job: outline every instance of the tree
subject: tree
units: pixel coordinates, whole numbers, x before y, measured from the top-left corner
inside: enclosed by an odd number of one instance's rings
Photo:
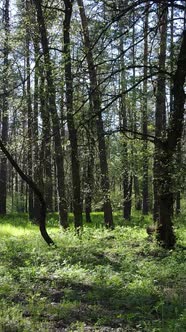
[[[9,58],[8,60],[9,54],[9,0],[5,0],[4,11],[3,19],[4,25],[4,36],[3,67],[3,92],[2,113],[2,135],[1,133],[3,145],[4,143],[5,147],[8,141],[8,88],[9,66]],[[4,215],[6,212],[7,187],[7,161],[6,157],[2,156],[0,162],[1,162],[0,167],[0,181],[1,185],[0,196],[0,214]]]
[[[91,221],[91,209],[104,210],[104,220],[106,227],[113,227],[113,216],[112,209],[123,209],[124,218],[129,219],[134,209],[143,209],[143,215],[151,211],[153,196],[153,174],[154,178],[155,216],[159,241],[167,248],[175,246],[172,215],[174,198],[177,197],[176,211],[179,212],[185,184],[184,176],[180,177],[179,168],[185,160],[185,149],[183,129],[183,93],[180,89],[183,85],[185,68],[183,61],[176,63],[181,39],[181,21],[185,12],[185,2],[176,1],[99,1],[77,1],[67,0],[55,2],[19,0],[14,3],[4,0],[3,9],[10,8],[0,12],[1,21],[0,26],[0,85],[1,139],[4,146],[22,171],[36,186],[46,203],[48,211],[58,211],[61,225],[68,227],[67,210],[74,212],[75,225],[78,230],[82,225],[82,210],[84,205],[87,221]],[[4,197],[8,198],[7,211],[30,211],[39,221],[43,208],[30,184],[30,189],[6,160],[2,153],[0,173],[2,184],[0,195],[0,208],[6,205]],[[7,12],[16,17],[11,26]],[[184,54],[182,46],[179,54]],[[154,171],[152,164],[154,151]],[[60,201],[57,208],[57,196]]]
[[[65,16],[63,25],[64,45],[65,70],[66,97],[67,119],[68,128],[69,132],[69,136],[71,147],[71,162],[72,172],[73,194],[73,206],[75,222],[75,226],[78,230],[78,228],[82,227],[82,212],[81,191],[80,172],[78,151],[77,132],[74,122],[73,111],[73,86],[71,66],[70,38],[70,29],[72,10],[73,1],[69,0],[64,0],[65,8]]]
[[[94,112],[96,116],[96,122],[98,141],[99,153],[99,157],[101,172],[101,185],[103,193],[103,203],[104,219],[106,227],[113,227],[113,223],[112,208],[110,198],[110,187],[108,169],[106,149],[105,141],[104,136],[104,130],[102,116],[100,112],[101,108],[101,99],[100,92],[98,84],[96,69],[93,58],[91,41],[90,40],[89,33],[88,24],[83,2],[82,0],[78,0],[78,4],[81,18],[83,33],[84,41],[86,52],[86,56],[88,67],[89,76],[90,82],[90,87]]]
[[[27,160],[28,174],[31,179],[33,176],[33,123],[33,112],[32,108],[31,91],[30,62],[30,36],[29,21],[26,17],[26,26],[25,51],[26,73],[27,77],[26,84],[26,98],[27,120],[28,142],[27,148],[28,148],[27,156]],[[34,198],[32,189],[29,186],[29,191],[28,195],[29,199],[29,207],[28,205],[29,218],[30,220],[34,220]],[[30,8],[30,6],[28,0],[25,0],[25,12],[29,14]]]
[[[159,61],[158,65],[159,67],[159,71],[157,79],[156,100],[155,123],[155,133],[156,139],[162,139],[165,134],[166,124],[166,92],[165,94],[166,85],[165,64],[166,60],[167,38],[167,18],[168,12],[167,1],[163,2],[165,3],[159,5],[158,10],[159,8],[159,22],[160,38]],[[154,213],[153,211],[154,217],[154,221],[158,221],[159,217],[159,180],[161,176],[159,173],[160,162],[159,157],[160,158],[159,144],[155,144],[154,161]]]
[[[42,7],[42,0],[34,1],[36,9],[37,15],[37,19],[41,41],[44,57],[46,76],[48,92],[48,99],[49,109],[50,115],[52,120],[54,141],[55,153],[55,160],[57,172],[58,190],[58,197],[59,211],[60,223],[65,229],[68,225],[67,218],[67,205],[65,195],[65,191],[64,168],[64,161],[63,152],[61,144],[61,139],[59,123],[59,119],[56,107],[55,91],[55,87],[53,79],[52,61],[51,61],[50,57],[48,41],[47,32],[44,19]]]
[[[148,130],[148,107],[147,102],[148,104],[147,97],[147,81],[146,79],[143,83],[143,99],[142,108],[143,106],[142,113],[142,126],[144,138],[143,143],[143,151],[142,149],[143,157],[143,185],[142,192],[143,198],[142,207],[142,211],[144,215],[148,214],[149,211],[148,192],[148,142],[147,136]],[[145,10],[146,10],[144,26],[144,77],[147,77],[148,71],[147,67],[148,65],[148,26],[149,6],[147,1],[146,4]]]
[[[174,247],[176,241],[175,236],[173,231],[172,216],[173,212],[174,180],[173,182],[174,174],[174,165],[175,159],[176,149],[178,145],[181,140],[182,135],[184,118],[184,114],[185,94],[184,87],[186,76],[186,30],[183,33],[183,38],[177,64],[177,68],[173,78],[173,108],[170,119],[169,124],[167,131],[167,137],[164,141],[159,141],[158,145],[160,153],[160,164],[159,162],[160,174],[159,180],[160,190],[159,194],[160,214],[158,224],[158,239],[164,247],[169,249]]]

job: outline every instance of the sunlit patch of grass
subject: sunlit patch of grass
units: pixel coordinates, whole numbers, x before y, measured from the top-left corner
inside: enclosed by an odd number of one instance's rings
[[[121,327],[130,331],[162,332],[185,331],[186,318],[184,309],[185,305],[185,274],[186,274],[184,245],[185,237],[183,233],[183,220],[180,218],[176,225],[176,230],[179,246],[173,251],[166,251],[158,247],[154,241],[148,241],[145,229],[146,224],[150,223],[150,217],[138,219],[136,214],[131,223],[123,221],[120,213],[116,213],[115,217],[118,223],[113,231],[103,228],[103,213],[92,213],[94,220],[91,226],[85,225],[79,237],[74,230],[73,225],[66,231],[58,227],[57,215],[48,217],[48,230],[57,245],[57,248],[48,247],[42,239],[37,226],[30,223],[20,216],[12,222],[9,215],[0,225],[0,234],[1,238],[0,247],[0,331],[53,331],[64,328],[68,331],[83,331],[87,325],[101,332],[101,327],[106,326],[115,329]],[[50,224],[50,218],[55,218]]]
[[[36,231],[36,227],[33,226],[32,229],[28,227],[22,228],[24,227],[17,226],[13,226],[10,224],[4,224],[0,226],[0,236],[9,236],[20,237],[29,236],[34,233],[35,235]]]

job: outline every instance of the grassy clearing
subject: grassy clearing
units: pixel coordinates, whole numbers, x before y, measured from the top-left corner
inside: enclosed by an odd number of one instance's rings
[[[85,226],[81,237],[76,236],[72,227],[68,231],[64,232],[57,227],[56,215],[50,215],[48,219],[49,232],[57,244],[57,249],[47,247],[41,238],[37,228],[26,221],[26,215],[14,215],[1,219],[0,232],[1,239],[0,244],[0,331],[4,332],[49,331],[115,331],[182,332],[186,331],[186,313],[185,306],[186,292],[185,278],[186,274],[185,253],[181,245],[186,245],[186,236],[181,218],[176,221],[176,231],[179,245],[176,250],[167,252],[157,247],[155,243],[147,240],[145,225],[151,221],[136,215],[131,222],[122,227],[122,219],[120,214],[115,215],[115,219],[118,225],[114,231],[105,230],[102,226],[102,217],[101,213],[94,213],[93,218],[94,224],[90,226]]]

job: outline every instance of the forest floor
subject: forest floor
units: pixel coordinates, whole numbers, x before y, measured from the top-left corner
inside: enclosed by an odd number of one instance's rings
[[[70,331],[135,332],[182,332],[186,331],[186,271],[185,256],[186,235],[184,231],[183,216],[175,221],[175,229],[178,245],[174,251],[166,251],[158,247],[154,240],[149,240],[144,228],[151,220],[137,216],[129,223],[122,222],[120,214],[114,217],[118,220],[118,226],[112,231],[104,229],[101,225],[102,215],[95,212],[93,225],[85,227],[80,237],[76,236],[72,227],[65,232],[57,227],[56,216],[49,216],[48,227],[49,233],[56,242],[57,248],[47,247],[39,233],[38,227],[30,224],[25,215],[12,215],[2,218],[0,224],[0,331],[5,332]]]

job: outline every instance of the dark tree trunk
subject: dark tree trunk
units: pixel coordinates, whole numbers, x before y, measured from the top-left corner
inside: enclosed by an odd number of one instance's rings
[[[131,216],[132,200],[132,174],[129,179],[127,176],[127,180],[125,182],[125,174],[123,177],[124,185],[123,183],[124,196],[125,200],[123,206],[123,215],[124,219],[129,220],[130,220]],[[127,182],[127,187],[126,185]],[[128,172],[127,175],[128,176]]]
[[[159,73],[157,81],[156,103],[155,122],[155,135],[157,139],[161,139],[165,135],[166,123],[166,102],[165,98],[166,93],[165,88],[166,82],[166,78],[164,73]],[[159,15],[160,35],[160,39],[159,62],[159,68],[161,71],[165,71],[166,52],[167,44],[167,18],[168,12],[167,1],[166,1],[159,5]],[[155,223],[159,218],[159,178],[160,180],[159,172],[160,158],[161,152],[158,145],[155,145],[154,160],[154,207],[153,216]]]
[[[87,18],[85,12],[84,5],[82,0],[78,0],[78,3],[81,19],[83,31],[84,42],[86,50],[86,56],[88,67],[89,76],[90,82],[90,91],[92,98],[93,107],[95,115],[97,115],[96,120],[96,124],[98,141],[99,155],[101,174],[101,187],[103,192],[104,202],[103,200],[104,221],[106,226],[110,228],[114,227],[113,221],[112,208],[110,198],[110,187],[108,170],[107,155],[105,140],[104,133],[104,129],[102,115],[100,114],[101,106],[101,102],[100,91],[98,86],[96,69],[94,63],[92,51],[92,47],[91,42],[89,36],[89,32]]]
[[[175,199],[175,211],[176,215],[179,215],[181,211],[181,191],[183,178],[181,172],[182,174],[182,156],[181,139],[178,143],[177,147],[176,156],[177,167],[176,172],[177,173],[176,180],[177,180],[176,183],[177,191]]]
[[[64,37],[64,45],[65,67],[65,72],[66,94],[67,120],[71,150],[71,159],[72,173],[73,195],[73,207],[75,223],[75,227],[78,228],[82,227],[82,211],[81,190],[80,171],[78,151],[77,132],[74,121],[73,112],[73,83],[71,65],[70,39],[70,27],[72,11],[72,2],[74,1],[69,0],[65,0],[65,17],[63,25]]]
[[[87,166],[86,179],[86,185],[85,204],[86,221],[91,223],[91,215],[90,215],[92,208],[91,209],[92,203],[92,195],[94,178],[93,174],[94,166],[94,153],[93,146],[94,145],[90,144],[89,149],[90,149],[89,153],[89,157]]]
[[[49,198],[46,191],[44,187],[44,171],[46,167],[45,150],[48,146],[47,138],[49,138],[45,136],[50,135],[51,130],[49,123],[44,123],[43,118],[46,114],[47,110],[42,108],[46,103],[46,95],[44,95],[44,82],[43,76],[44,68],[43,64],[37,63],[40,53],[39,52],[39,36],[36,32],[33,37],[34,49],[35,60],[34,91],[34,96],[33,119],[33,140],[34,144],[33,149],[33,173],[34,181],[37,185],[43,194],[45,198],[47,207],[47,211],[50,211],[52,196],[52,191],[50,191]],[[41,149],[38,143],[38,136],[39,132],[38,123],[38,117],[41,116],[42,122],[42,136]],[[38,205],[39,203],[36,195],[34,195],[34,218],[37,223],[38,217],[39,207]],[[36,14],[33,17],[33,23],[35,27],[37,22],[36,18]],[[43,134],[47,131],[47,135]],[[50,181],[51,183],[51,176]]]
[[[27,19],[26,32],[26,73],[27,77],[26,86],[26,91],[27,111],[27,122],[28,140],[28,144],[27,148],[28,150],[27,155],[27,159],[28,175],[31,179],[33,176],[33,137],[32,133],[33,123],[33,114],[32,110],[31,91],[30,68],[30,37],[29,24]],[[32,189],[29,186],[29,211],[28,209],[29,214],[29,218],[32,222],[34,219],[34,198]],[[29,5],[27,0],[26,0],[25,4],[26,12],[30,11],[29,10]]]
[[[133,177],[133,183],[135,202],[135,210],[140,211],[142,206],[140,189],[139,176],[139,157],[138,148],[137,150],[135,144],[132,143],[131,146],[132,163]],[[134,132],[137,132],[137,126],[138,118],[136,104],[137,98],[136,89],[133,89],[132,94],[132,111],[129,118],[131,118],[129,126],[130,127],[134,129]],[[133,70],[132,79],[132,84],[135,85],[136,81],[136,67],[135,69],[136,61],[136,48],[135,44],[136,36],[136,27],[134,23],[133,23],[132,42],[133,46],[132,47],[132,63],[133,67],[132,72]],[[133,11],[132,18],[133,22],[136,22],[135,21],[135,11]],[[128,1],[126,1],[124,9],[128,4]],[[130,199],[131,203],[132,201],[132,196]],[[132,194],[132,187],[131,189],[131,196]],[[127,123],[126,126],[127,128]]]
[[[123,135],[121,146],[121,150],[122,170],[123,168],[122,175],[123,197],[123,216],[125,220],[130,220],[131,216],[132,192],[132,178],[129,171],[129,154],[128,143],[125,137]],[[119,22],[120,38],[119,45],[120,57],[120,61],[119,65],[121,70],[120,77],[120,87],[122,95],[120,102],[120,117],[121,127],[126,128],[128,124],[127,111],[127,104],[126,95],[124,92],[126,89],[126,76],[125,69],[124,46],[124,31],[126,26],[126,22],[121,21]],[[123,1],[119,1],[119,7],[123,10],[127,6],[128,2],[127,0]],[[134,76],[134,70],[133,73],[133,80],[135,79]],[[134,53],[134,47],[133,50]]]
[[[43,75],[43,69],[45,68],[40,67],[40,112],[42,120],[42,137],[41,158],[41,162],[44,164],[40,165],[40,168],[43,173],[43,183],[44,181],[43,189],[45,194],[45,198],[47,203],[47,209],[50,213],[53,209],[53,196],[52,173],[52,165],[51,142],[51,126],[49,110],[48,103],[48,98],[45,96],[48,96],[47,90],[48,90],[46,86],[45,85],[45,79]]]
[[[58,199],[59,213],[60,223],[64,228],[68,227],[67,212],[67,205],[65,195],[64,167],[64,159],[63,152],[61,144],[60,127],[60,123],[57,111],[56,105],[55,92],[55,88],[54,84],[53,77],[52,63],[50,57],[48,41],[47,32],[43,15],[42,6],[42,0],[34,0],[35,5],[37,14],[37,21],[38,23],[44,57],[46,76],[48,91],[48,106],[52,121],[55,152],[55,160],[57,173],[58,191]]]
[[[163,148],[159,147],[159,153],[161,150],[161,155],[159,158],[159,178],[158,182],[159,188],[159,214],[157,234],[157,238],[161,245],[166,248],[170,248],[174,247],[175,243],[175,237],[172,226],[173,208],[173,196],[172,179],[171,175],[172,171],[171,167],[172,163],[172,157],[169,151],[166,143]]]
[[[173,211],[173,191],[174,183],[173,179],[175,174],[174,173],[174,165],[176,162],[176,156],[175,158],[176,150],[178,145],[181,140],[183,128],[184,114],[185,94],[184,87],[186,75],[186,30],[183,34],[183,39],[180,51],[177,65],[177,69],[174,76],[173,83],[173,109],[171,113],[169,125],[167,132],[167,139],[163,143],[159,143],[160,157],[160,176],[159,180],[160,188],[159,196],[160,208],[160,215],[158,224],[157,235],[158,239],[164,247],[169,249],[174,247],[176,241],[173,229],[172,219]]]
[[[142,203],[140,197],[140,189],[138,176],[136,171],[138,170],[139,171],[138,167],[135,167],[138,169],[135,169],[135,173],[137,174],[134,174],[133,178],[133,182],[134,186],[133,184],[135,199],[135,209],[138,211],[142,210],[141,209]],[[137,158],[137,155],[136,156]],[[131,199],[132,201],[132,198]]]
[[[145,80],[143,84],[143,99],[142,108],[143,106],[142,113],[142,125],[144,138],[143,143],[143,151],[142,149],[143,157],[143,173],[142,194],[143,198],[142,207],[142,211],[144,215],[147,215],[149,211],[149,204],[148,181],[148,171],[149,167],[148,164],[149,160],[148,155],[148,151],[147,130],[148,119],[147,98],[147,80]],[[149,6],[147,2],[146,7],[146,11],[144,27],[144,77],[147,77],[148,71],[147,73],[148,57],[148,26]]]
[[[5,146],[6,146],[8,139],[8,97],[7,93],[8,87],[8,70],[9,62],[8,58],[9,52],[9,0],[5,1],[4,11],[4,15],[3,20],[5,32],[4,48],[4,52],[3,57],[4,57],[3,64],[3,90],[2,121],[2,141]],[[0,193],[0,214],[2,215],[6,214],[6,210],[7,188],[7,159],[3,156],[1,157],[0,164],[0,188],[1,186]]]

